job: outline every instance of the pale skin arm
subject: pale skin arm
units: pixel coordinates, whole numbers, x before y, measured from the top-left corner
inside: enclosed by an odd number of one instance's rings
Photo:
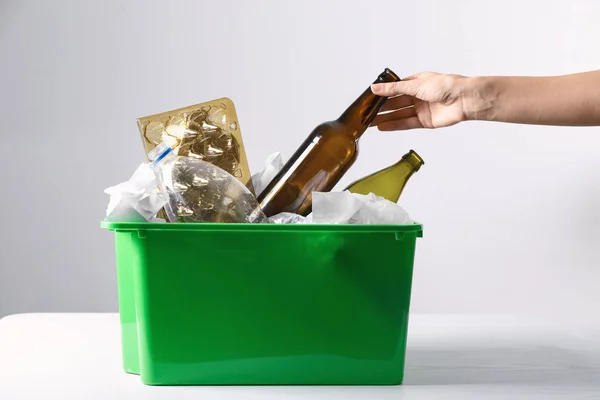
[[[467,120],[480,120],[527,124],[569,126],[600,126],[600,70],[553,77],[468,77],[427,72],[416,74],[398,82],[373,85],[372,89],[375,94],[390,97],[373,123],[381,130],[397,130],[446,127]]]

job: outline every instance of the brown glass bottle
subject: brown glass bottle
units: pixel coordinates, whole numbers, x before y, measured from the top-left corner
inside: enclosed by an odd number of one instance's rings
[[[387,98],[374,95],[369,87],[354,101],[338,119],[324,123],[316,127],[271,182],[258,197],[261,208],[268,217],[281,212],[291,212],[306,216],[312,211],[312,192],[324,192],[332,190],[341,178],[354,162],[358,154],[357,141],[369,126]],[[394,72],[386,68],[378,77],[374,83],[399,81],[400,79]]]

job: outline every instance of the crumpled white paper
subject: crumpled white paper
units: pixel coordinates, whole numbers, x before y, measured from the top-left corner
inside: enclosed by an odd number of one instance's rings
[[[281,155],[278,151],[268,156],[264,163],[265,168],[261,171],[253,175],[251,179],[257,196],[264,190],[277,174],[283,167],[284,163]]]
[[[152,166],[148,164],[141,164],[128,181],[108,188],[104,192],[110,195],[110,198],[106,213],[106,220],[113,222],[158,222],[163,220],[156,218],[156,215],[167,202],[167,195],[158,191],[158,182],[156,174]]]
[[[313,192],[312,198],[313,200],[312,213],[306,217],[299,215],[285,212],[273,216],[268,219],[268,223],[285,224],[386,224],[400,225],[413,223],[407,212],[399,205],[372,193],[368,195],[355,194],[346,191],[342,192]]]
[[[408,213],[399,205],[383,198],[372,193],[368,195],[354,194],[347,191],[341,192],[314,192],[312,195],[312,222],[318,224],[409,224],[413,222],[410,218]]]

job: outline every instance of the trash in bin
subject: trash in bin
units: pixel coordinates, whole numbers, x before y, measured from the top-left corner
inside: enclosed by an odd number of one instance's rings
[[[419,171],[424,162],[422,158],[414,151],[410,150],[397,163],[362,178],[352,183],[345,189],[353,193],[367,195],[371,193],[384,198],[395,203],[398,201],[406,184],[413,174]]]
[[[161,191],[167,195],[168,199],[165,208],[169,222],[213,222],[232,223],[247,222],[252,223],[263,222],[266,218],[259,206],[254,195],[235,177],[219,167],[199,159],[185,156],[176,156],[170,147],[166,143],[162,143],[150,152],[148,156],[156,170],[159,177]]]
[[[268,223],[283,224],[301,224],[310,223],[313,219],[292,213],[283,212],[268,218]]]
[[[313,130],[266,188],[258,196],[258,200],[263,210],[268,217],[281,212],[291,212],[306,216],[311,212],[313,192],[326,192],[332,190],[338,182],[355,161],[358,155],[358,149],[357,142],[370,125],[385,102],[387,98],[376,95],[372,92],[370,86],[335,120],[322,123]],[[375,83],[400,81],[400,79],[394,72],[387,68],[376,78]]]
[[[129,180],[112,187],[105,189],[105,193],[110,195],[110,199],[106,214],[106,220],[116,222],[140,222],[144,221],[153,222],[157,221],[156,215],[161,208],[167,203],[167,195],[158,191],[158,182],[153,167],[148,164],[141,164],[137,169]]]
[[[347,191],[341,192],[313,192],[313,212],[306,217],[296,214],[284,212],[268,218],[268,222],[282,224],[306,224],[310,223],[321,224],[393,224],[398,225],[409,224],[413,222],[406,211],[399,205],[371,193],[367,195],[354,194]]]
[[[154,115],[138,118],[138,127],[142,137],[145,153],[149,154],[155,147],[164,142],[173,148],[176,155],[189,157],[202,160],[223,169],[237,178],[253,192],[252,181],[244,146],[242,140],[239,123],[233,102],[227,98],[222,98]]]
[[[284,164],[281,154],[278,152],[269,155],[265,161],[265,166],[263,170],[258,173],[252,175],[252,180],[256,195],[259,195],[273,179],[281,169]]]
[[[312,213],[305,217],[294,213],[284,212],[269,217],[267,222],[282,224],[313,223],[324,224],[403,224],[412,222],[406,211],[390,199],[398,199],[408,180],[424,162],[412,149],[409,153],[405,154],[399,162],[383,170],[370,175],[357,181],[342,192],[313,192]],[[282,167],[283,163],[280,153],[272,153],[265,161],[265,169],[253,175],[254,186],[259,194],[271,181]],[[390,197],[389,199],[368,191],[369,188]]]
[[[365,195],[355,194],[346,191],[341,192],[329,192],[325,193],[317,192],[313,193],[313,205],[312,222],[320,224],[389,224],[400,225],[412,223],[408,213],[399,205],[374,194]]]

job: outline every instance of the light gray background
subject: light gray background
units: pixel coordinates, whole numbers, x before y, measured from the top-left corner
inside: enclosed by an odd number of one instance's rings
[[[269,153],[280,150],[288,157],[316,124],[337,116],[386,66],[405,76],[422,69],[465,74],[552,75],[600,68],[600,2],[594,0],[412,1],[36,1],[0,1],[0,132],[2,136],[0,251],[0,315],[34,311],[109,311],[117,308],[113,236],[99,227],[108,199],[102,189],[127,179],[144,157],[135,118],[228,95],[235,102],[252,170],[257,171]],[[513,312],[567,319],[571,323],[600,323],[597,307],[600,302],[600,133],[598,128],[563,128],[474,123],[466,123],[445,130],[384,133],[372,129],[361,139],[361,157],[340,185],[394,162],[411,147],[422,155],[427,164],[409,184],[401,202],[414,218],[424,223],[426,233],[417,250],[412,307],[413,312]]]

